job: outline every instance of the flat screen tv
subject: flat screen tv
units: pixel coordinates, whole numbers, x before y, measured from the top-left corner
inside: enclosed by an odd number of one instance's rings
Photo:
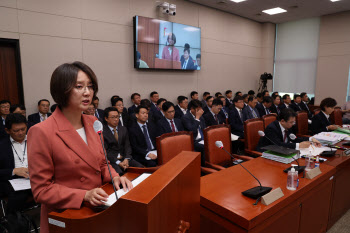
[[[201,29],[197,27],[155,19],[139,16],[134,16],[134,67],[138,69],[163,69],[186,70],[201,70]]]

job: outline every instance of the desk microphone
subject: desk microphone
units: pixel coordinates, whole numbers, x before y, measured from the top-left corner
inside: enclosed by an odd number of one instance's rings
[[[116,189],[111,172],[108,159],[107,160],[107,155],[105,149],[101,134],[102,134],[103,128],[103,127],[102,123],[98,120],[96,120],[93,125],[94,131],[99,135],[103,149],[105,157],[105,159],[107,163],[107,165],[109,172],[113,187],[116,198],[116,202],[118,199],[118,197]]]
[[[242,192],[242,194],[248,197],[256,199],[270,192],[273,189],[270,187],[266,187],[262,186],[259,180],[247,169],[240,163],[238,164],[243,167],[247,172],[257,180],[260,186],[255,187]],[[224,148],[222,141],[216,141],[215,144],[218,148],[222,149],[233,159],[238,162],[237,159]]]
[[[258,132],[259,136],[267,138],[270,142],[277,146],[279,146],[277,144],[265,135],[264,131],[259,130]]]

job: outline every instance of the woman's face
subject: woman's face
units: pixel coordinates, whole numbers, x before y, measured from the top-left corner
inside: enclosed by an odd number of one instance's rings
[[[171,32],[168,36],[168,44],[171,46],[175,45],[174,44],[174,40],[172,38],[172,34]]]
[[[70,96],[67,107],[73,109],[79,109],[79,111],[87,111],[91,102],[92,102],[92,98],[94,94],[94,88],[92,83],[90,79],[84,72],[80,71],[79,70],[75,87],[71,90]]]

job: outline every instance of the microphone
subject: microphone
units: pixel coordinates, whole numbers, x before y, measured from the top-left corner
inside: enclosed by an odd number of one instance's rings
[[[252,188],[242,192],[242,194],[248,197],[256,199],[270,192],[273,189],[270,187],[266,187],[262,186],[259,180],[247,169],[240,163],[237,163],[241,166],[252,176],[258,181],[259,185],[259,186]],[[215,144],[218,148],[223,149],[230,157],[236,161],[238,160],[230,153],[225,149],[223,144],[222,141],[216,141]]]
[[[116,189],[111,172],[110,168],[109,163],[105,149],[101,134],[102,134],[103,128],[103,127],[102,123],[98,120],[96,120],[93,125],[94,131],[99,135],[103,149],[105,157],[105,158],[109,172],[112,183],[112,184],[116,198],[116,202],[118,199],[118,197]]]
[[[270,142],[277,146],[278,146],[276,143],[266,136],[264,132],[260,130],[258,132],[259,136],[267,138]]]
[[[289,136],[289,137],[291,140],[295,140],[296,138],[296,136],[295,135],[291,133]]]

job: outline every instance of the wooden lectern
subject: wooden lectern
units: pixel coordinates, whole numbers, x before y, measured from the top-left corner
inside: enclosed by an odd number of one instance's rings
[[[155,64],[154,68],[167,69],[181,69],[181,62],[177,61],[168,60],[164,59],[155,58]]]
[[[193,233],[199,233],[200,223],[200,152],[193,152],[183,151],[156,171],[149,177],[132,190],[123,196],[115,203],[107,209],[100,212],[96,212],[85,203],[81,209],[77,210],[68,209],[60,213],[52,211],[49,215],[49,229],[50,233],[73,233],[80,232],[99,233],[103,232],[118,233],[163,233],[167,232],[182,233],[186,232]],[[125,174],[126,176],[135,178],[146,170],[144,169],[133,169],[133,172]],[[102,187],[108,194],[113,193],[113,188],[111,184],[107,184]]]

